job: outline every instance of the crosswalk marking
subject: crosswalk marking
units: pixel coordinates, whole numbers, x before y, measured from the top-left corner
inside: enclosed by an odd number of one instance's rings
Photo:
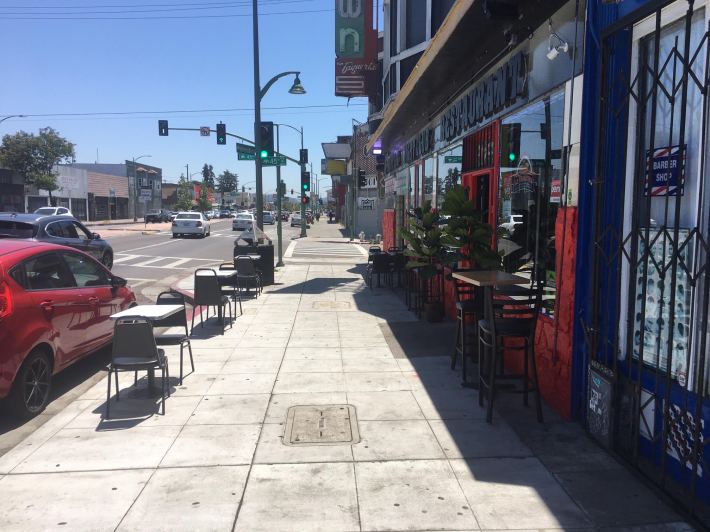
[[[173,262],[164,265],[161,267],[168,268],[176,268],[181,265],[186,263],[194,259],[186,258],[182,258],[184,259],[179,259]]]
[[[131,260],[140,257],[140,255],[136,255],[126,254],[124,255],[119,253],[120,254],[117,254],[115,260],[114,258],[113,264],[117,264]]]
[[[165,257],[155,257],[153,258],[140,263],[133,264],[132,266],[140,267],[147,266],[160,261],[165,260]]]
[[[298,242],[291,256],[296,257],[300,255],[313,256],[328,256],[345,257],[360,258],[364,256],[359,247],[348,243],[326,243],[304,242]]]
[[[151,268],[158,269],[187,270],[191,270],[197,267],[215,265],[229,259],[207,258],[182,257],[172,256],[155,256],[117,253],[113,263],[121,267]],[[159,263],[166,262],[163,264]]]

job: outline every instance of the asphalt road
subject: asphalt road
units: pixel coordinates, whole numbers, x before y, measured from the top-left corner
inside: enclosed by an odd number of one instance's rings
[[[190,276],[195,269],[201,267],[217,267],[222,261],[232,261],[234,242],[240,233],[231,231],[231,219],[211,221],[211,236],[204,238],[189,237],[173,239],[169,229],[143,234],[139,232],[127,233],[119,230],[114,237],[111,230],[103,230],[101,234],[111,245],[114,251],[114,264],[112,271],[119,276],[126,278],[134,291],[139,303],[154,302],[157,295],[181,279]],[[300,235],[300,227],[291,228],[288,222],[283,222],[283,252],[285,252],[292,238]],[[276,249],[276,225],[265,226],[265,232],[272,240]]]

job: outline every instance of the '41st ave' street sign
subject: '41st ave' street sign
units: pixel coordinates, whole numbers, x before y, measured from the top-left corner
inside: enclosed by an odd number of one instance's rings
[[[262,166],[286,166],[287,161],[285,156],[277,155],[277,156],[262,158]]]
[[[255,160],[256,156],[254,147],[246,144],[238,143],[236,145],[238,157],[238,160]],[[262,158],[262,166],[286,166],[287,160],[285,156],[279,155],[275,156]]]

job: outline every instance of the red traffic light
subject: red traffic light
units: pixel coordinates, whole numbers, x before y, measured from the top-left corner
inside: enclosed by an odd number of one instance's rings
[[[302,204],[308,204],[309,202],[309,197],[307,196],[302,196],[301,201]]]

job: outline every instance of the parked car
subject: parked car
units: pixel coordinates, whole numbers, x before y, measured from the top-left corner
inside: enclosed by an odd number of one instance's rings
[[[176,216],[177,216],[179,212],[177,211],[171,211],[170,214],[170,221],[174,220]]]
[[[98,260],[109,269],[112,269],[114,255],[112,247],[96,233],[91,232],[78,220],[63,215],[45,216],[40,214],[0,213],[0,239],[17,238],[48,242],[72,247],[88,254]]]
[[[208,219],[203,213],[195,212],[179,212],[178,214],[172,222],[172,237],[177,238],[178,236],[193,235],[197,235],[203,238],[210,235],[210,224]]]
[[[0,362],[0,398],[6,398],[12,412],[23,417],[31,417],[43,411],[49,399],[53,376],[75,362],[111,342],[113,334],[113,325],[110,316],[135,304],[135,296],[124,279],[114,275],[105,267],[88,255],[64,246],[25,240],[0,239]]]
[[[504,222],[499,225],[499,227],[507,231],[511,235],[515,232],[516,226],[523,224],[523,215],[517,215],[513,214],[509,215],[508,219]]]
[[[301,225],[301,215],[297,213],[293,213],[291,216],[290,226],[292,227]]]
[[[151,210],[147,212],[144,217],[144,221],[147,225],[147,223],[155,223],[166,222],[170,221],[170,211],[165,209],[161,209],[159,210]]]
[[[73,217],[73,215],[69,209],[65,207],[52,207],[48,206],[46,207],[41,207],[35,210],[33,214],[50,215],[57,215]]]
[[[264,212],[263,215],[263,224],[267,224],[272,225],[275,223],[275,219],[274,215],[270,212]]]
[[[255,219],[253,214],[247,213],[240,213],[232,220],[232,231],[244,231],[255,225]]]

